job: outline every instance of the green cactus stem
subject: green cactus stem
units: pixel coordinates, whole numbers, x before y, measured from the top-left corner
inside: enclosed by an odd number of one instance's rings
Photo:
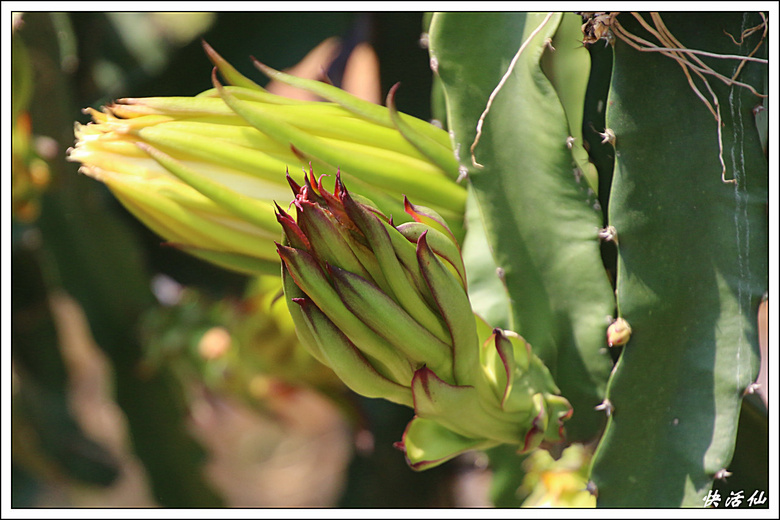
[[[619,36],[614,38],[614,66],[607,110],[607,125],[614,137],[615,167],[608,218],[619,234],[617,292],[619,311],[634,329],[610,379],[607,395],[613,409],[593,462],[592,480],[598,491],[599,507],[700,507],[719,470],[729,469],[744,390],[754,381],[758,371],[757,309],[767,286],[767,164],[751,110],[762,101],[747,88],[707,76],[710,88],[718,100],[722,125],[692,89],[678,61],[658,52],[642,52]],[[660,31],[661,24],[685,47],[723,55],[748,55],[762,38],[762,31],[753,32],[739,46],[729,37],[762,23],[759,13],[642,13],[642,22]],[[765,64],[704,56],[700,58],[721,75],[761,88],[768,70]],[[624,31],[660,45],[632,13],[622,13],[616,18]],[[706,85],[694,74],[699,90],[712,100]]]

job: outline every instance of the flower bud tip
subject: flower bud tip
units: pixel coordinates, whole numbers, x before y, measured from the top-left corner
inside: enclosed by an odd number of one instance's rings
[[[250,55],[250,59],[255,67],[268,77],[271,77],[277,74],[277,71],[259,61],[258,59]]]
[[[389,110],[396,111],[395,102],[395,96],[397,91],[401,84],[400,82],[396,82],[389,90],[386,99],[386,104]]]
[[[201,44],[207,54],[211,55],[214,51],[213,47],[208,44],[204,38],[201,38]]]
[[[287,168],[286,173],[286,177],[287,181],[291,188],[293,192],[293,194],[297,196],[301,191],[301,186],[293,180],[293,179],[289,173],[289,171]]]
[[[290,144],[290,148],[291,152],[300,160],[305,162],[306,158],[305,154],[292,144]]]
[[[338,196],[341,201],[342,197],[348,196],[349,195],[341,179],[340,168],[337,169],[335,184],[335,188],[334,193]]]
[[[212,83],[215,88],[221,93],[223,91],[223,87],[219,81],[217,75],[218,68],[215,65],[212,70]]]

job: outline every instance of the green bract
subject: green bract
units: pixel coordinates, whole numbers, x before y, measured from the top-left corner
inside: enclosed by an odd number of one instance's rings
[[[193,97],[123,98],[99,111],[87,109],[94,122],[76,125],[77,144],[69,152],[69,159],[82,163],[81,171],[105,183],[133,214],[170,243],[218,265],[249,273],[278,273],[278,261],[272,241],[279,236],[271,202],[287,195],[284,171],[309,165],[334,173],[338,168],[357,193],[370,197],[383,211],[405,218],[398,194],[405,194],[429,206],[455,224],[455,234],[461,235],[466,192],[456,181],[458,168],[447,133],[434,125],[395,111],[391,94],[387,108],[361,100],[331,85],[293,77],[256,63],[272,79],[304,88],[329,101],[315,102],[296,100],[274,95],[239,74],[209,47],[205,47],[216,67],[213,78],[214,88]],[[217,68],[231,85],[223,87],[216,79]]]
[[[555,442],[562,438],[562,422],[572,414],[571,406],[560,394],[547,368],[518,334],[490,327],[473,314],[466,290],[466,276],[458,244],[444,220],[433,210],[404,201],[407,212],[416,221],[397,225],[367,201],[350,195],[337,174],[333,194],[311,172],[302,187],[289,178],[294,194],[295,218],[277,206],[277,217],[284,230],[286,244],[277,246],[284,265],[283,276],[286,298],[299,335],[314,357],[332,368],[348,387],[367,397],[383,398],[415,408],[415,415],[399,444],[412,468],[419,470],[438,465],[465,451],[506,443],[519,445],[522,452],[538,447],[543,441]]]

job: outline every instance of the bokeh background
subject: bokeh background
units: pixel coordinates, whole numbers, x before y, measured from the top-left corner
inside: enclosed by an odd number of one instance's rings
[[[190,96],[210,88],[211,65],[200,44],[203,38],[244,74],[264,86],[267,81],[251,64],[250,55],[275,68],[314,78],[325,70],[331,82],[379,104],[395,82],[402,82],[396,101],[399,110],[428,120],[431,116],[431,76],[427,52],[420,40],[425,21],[424,13],[262,12],[180,13],[23,12],[14,14],[12,79],[14,118],[12,265],[12,416],[12,507],[435,507],[487,505],[485,456],[472,455],[423,473],[412,472],[392,444],[399,440],[413,411],[388,402],[361,398],[346,391],[328,371],[293,353],[289,327],[276,321],[274,280],[254,280],[216,268],[161,243],[161,239],[132,218],[101,184],[78,173],[78,165],[66,161],[66,150],[74,144],[73,123],[89,121],[82,108],[99,107],[121,97]]]

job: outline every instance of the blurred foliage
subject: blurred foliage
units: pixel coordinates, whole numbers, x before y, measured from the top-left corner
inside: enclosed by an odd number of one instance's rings
[[[155,279],[159,291],[176,292],[172,305],[151,309],[141,318],[140,329],[146,347],[145,366],[154,369],[169,365],[181,381],[204,386],[214,393],[229,395],[261,411],[267,411],[263,401],[276,392],[283,392],[287,386],[308,386],[329,397],[347,411],[352,407],[346,400],[344,386],[332,371],[312,358],[298,341],[291,318],[279,296],[281,289],[281,278],[272,276],[263,276],[248,281],[246,294],[240,298],[213,298],[194,288],[178,286],[169,279]]]
[[[207,454],[192,436],[188,424],[194,388],[200,386],[214,394],[238,399],[264,412],[263,400],[291,384],[313,387],[337,403],[358,432],[367,427],[376,445],[360,451],[351,465],[341,505],[418,507],[452,504],[450,468],[413,476],[391,444],[400,439],[410,411],[374,400],[356,399],[324,368],[298,349],[283,305],[275,305],[276,279],[255,280],[217,268],[168,246],[126,212],[101,184],[76,173],[77,165],[65,162],[65,150],[73,144],[73,121],[87,122],[80,109],[109,103],[113,98],[195,94],[210,87],[211,65],[199,41],[204,38],[242,73],[261,83],[266,80],[251,65],[251,55],[280,70],[292,67],[323,40],[336,36],[342,45],[326,74],[338,86],[350,52],[363,41],[371,44],[379,57],[382,100],[392,84],[402,82],[396,101],[398,110],[423,118],[429,118],[431,77],[426,50],[419,45],[422,13],[257,12],[193,13],[26,12],[18,18],[13,40],[13,201],[13,333],[14,391],[13,506],[31,507],[51,482],[108,487],[121,471],[111,451],[86,435],[69,412],[67,367],[62,358],[59,332],[50,308],[52,294],[65,290],[84,309],[93,337],[110,362],[116,402],[126,417],[133,451],[144,466],[155,502],[166,507],[212,507],[226,504],[203,473]]]
[[[596,497],[586,490],[588,479],[588,468],[592,453],[589,448],[581,444],[573,444],[564,450],[558,460],[554,460],[548,451],[542,450],[537,450],[528,456],[523,463],[526,474],[519,492],[526,496],[521,507],[559,507],[584,508],[596,506]]]

